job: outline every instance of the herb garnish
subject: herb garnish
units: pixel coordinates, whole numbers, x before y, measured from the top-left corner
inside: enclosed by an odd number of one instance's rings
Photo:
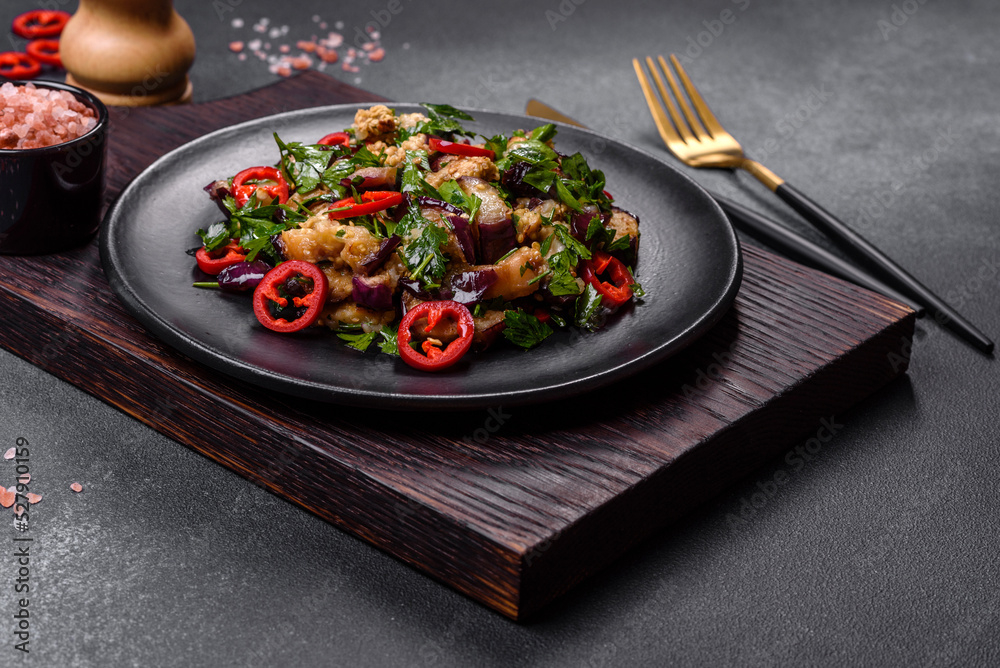
[[[536,317],[526,313],[521,309],[514,311],[508,311],[505,316],[504,321],[505,326],[503,332],[504,337],[513,343],[527,350],[537,345],[554,332],[547,324],[543,323]]]
[[[574,311],[574,325],[590,331],[595,331],[603,325],[604,318],[601,308],[602,297],[592,285],[588,283],[582,296],[577,299]]]
[[[212,225],[206,230],[198,230],[198,234],[208,251],[216,250],[228,244],[231,239],[238,239],[241,247],[247,251],[247,261],[253,261],[261,251],[275,264],[282,260],[271,244],[271,237],[286,230],[296,228],[306,217],[287,205],[271,205],[261,206],[256,197],[250,197],[244,207],[237,207],[235,200],[229,196],[224,199],[224,205],[230,213],[230,219]]]

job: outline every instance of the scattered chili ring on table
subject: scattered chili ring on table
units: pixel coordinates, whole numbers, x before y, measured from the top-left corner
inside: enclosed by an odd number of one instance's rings
[[[266,166],[259,166],[246,169],[233,176],[232,193],[237,205],[241,207],[245,205],[249,199],[259,189],[263,189],[272,199],[276,199],[279,204],[287,202],[289,195],[289,186],[283,175],[277,168]]]
[[[15,34],[28,39],[33,39],[43,37],[54,37],[60,35],[71,16],[68,12],[56,10],[32,10],[21,14],[12,21],[12,29]]]
[[[31,79],[38,75],[41,71],[41,64],[33,58],[24,53],[18,52],[4,52],[0,54],[0,75],[12,79]]]
[[[428,143],[431,150],[454,155],[487,157],[491,160],[495,158],[495,154],[492,150],[467,144],[452,142],[432,136],[428,138]]]
[[[208,251],[204,246],[197,251],[195,255],[196,260],[199,267],[202,271],[213,276],[218,275],[221,271],[246,259],[246,251],[239,247],[235,241],[232,241],[224,247],[213,251]]]
[[[474,331],[474,322],[471,312],[462,304],[452,301],[431,301],[421,303],[408,311],[400,323],[397,340],[400,356],[410,366],[423,371],[440,371],[453,365],[461,359],[471,347]],[[429,333],[446,317],[450,317],[455,323],[459,336],[442,348],[437,346],[441,343],[431,339],[424,340],[421,345],[422,355],[411,344],[413,325],[422,318],[426,318],[427,324],[423,332]]]
[[[592,259],[582,261],[580,275],[585,281],[593,285],[602,298],[602,305],[613,309],[627,302],[632,296],[633,292],[631,286],[635,280],[628,268],[618,259],[602,251],[594,251]],[[601,281],[599,276],[606,273],[613,282]]]
[[[282,333],[290,333],[305,329],[316,322],[326,302],[329,291],[328,279],[319,267],[308,262],[294,260],[285,262],[268,272],[254,291],[253,298],[253,309],[258,320],[265,328]]]
[[[25,48],[28,55],[35,59],[40,63],[61,68],[62,64],[60,53],[59,41],[54,39],[37,39],[28,43]]]
[[[333,203],[329,210],[329,219],[342,219],[370,214],[396,206],[402,203],[404,195],[400,192],[390,191],[371,191],[360,194],[362,202],[358,203],[352,198],[346,198]]]
[[[350,135],[345,132],[335,132],[324,136],[316,143],[320,145],[330,146],[339,145],[348,146],[350,142]]]

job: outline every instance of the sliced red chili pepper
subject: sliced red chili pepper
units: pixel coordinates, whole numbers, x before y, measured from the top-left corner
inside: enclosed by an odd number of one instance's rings
[[[534,310],[534,315],[542,324],[546,323],[551,319],[551,315],[546,309],[542,308],[538,308]]]
[[[279,204],[287,202],[289,195],[289,187],[281,172],[277,168],[266,166],[259,166],[246,169],[233,176],[233,183],[232,192],[237,205],[242,207],[258,189],[263,189],[272,199],[276,199]]]
[[[56,10],[32,10],[21,14],[12,21],[12,29],[15,34],[28,39],[33,39],[43,37],[54,37],[60,35],[71,16],[68,12]]]
[[[400,323],[397,342],[400,355],[407,364],[421,371],[440,371],[453,365],[461,359],[471,347],[475,326],[471,312],[462,304],[452,301],[430,301],[421,303],[409,310]],[[430,339],[424,340],[421,345],[422,354],[411,346],[412,328],[415,323],[422,318],[426,318],[425,333],[429,333],[446,317],[450,317],[456,324],[458,337],[450,342],[443,349]]]
[[[41,64],[33,58],[24,53],[18,52],[4,52],[0,54],[0,75],[12,79],[31,79],[38,75],[41,71]]]
[[[329,209],[329,219],[342,219],[366,215],[402,204],[403,198],[403,193],[392,191],[369,191],[361,194],[362,203],[358,203],[352,198],[346,198],[333,203]]]
[[[632,297],[633,292],[630,286],[636,282],[628,268],[619,260],[602,251],[595,251],[591,260],[582,260],[580,274],[583,279],[592,285],[602,297],[602,305],[613,309],[627,302]],[[598,277],[604,273],[608,274],[614,283],[603,282]]]
[[[320,145],[330,146],[339,145],[348,146],[350,142],[350,135],[345,132],[336,132],[325,135],[316,143]]]
[[[438,151],[449,154],[465,156],[478,156],[491,158],[491,160],[495,158],[495,154],[492,150],[467,144],[452,142],[432,136],[428,138],[428,143],[432,151]]]
[[[253,300],[253,308],[258,321],[267,328],[277,332],[288,333],[301,330],[315,323],[325,305],[329,291],[328,280],[320,268],[314,264],[308,262],[293,260],[282,263],[267,273],[254,291]]]
[[[234,241],[231,242],[223,248],[208,252],[204,246],[196,252],[195,256],[199,268],[204,272],[211,275],[218,275],[223,269],[246,260],[246,252]]]
[[[60,53],[59,41],[54,39],[39,39],[29,42],[26,46],[26,53],[40,63],[61,68],[62,64]]]

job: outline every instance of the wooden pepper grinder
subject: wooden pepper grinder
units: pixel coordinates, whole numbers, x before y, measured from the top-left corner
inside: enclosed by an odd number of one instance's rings
[[[192,88],[187,73],[194,60],[195,42],[189,26],[174,9],[171,0],[80,0],[79,8],[67,24],[61,38],[61,57],[67,73],[67,83],[89,90],[108,105],[141,106],[189,102],[191,98]]]

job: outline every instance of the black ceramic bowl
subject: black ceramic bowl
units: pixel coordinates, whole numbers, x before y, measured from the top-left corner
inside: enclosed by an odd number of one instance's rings
[[[0,149],[0,254],[39,254],[69,249],[83,244],[93,236],[99,226],[104,180],[108,111],[102,102],[88,92],[63,83],[44,81],[32,81],[36,87],[67,91],[96,112],[97,124],[91,131],[81,137],[53,146],[23,150]],[[16,86],[29,82],[13,81]]]

